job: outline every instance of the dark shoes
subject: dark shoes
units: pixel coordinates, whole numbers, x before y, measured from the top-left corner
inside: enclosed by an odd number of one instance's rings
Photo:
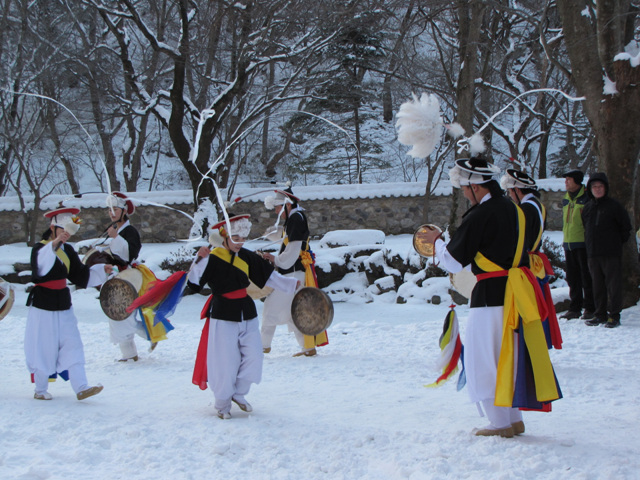
[[[619,319],[608,318],[607,320],[603,319],[594,318],[594,319],[586,321],[584,322],[588,326],[597,326],[602,324],[607,328],[615,328],[621,325],[621,324]]]
[[[581,317],[582,320],[590,320],[594,318],[595,316],[593,312],[587,311],[585,310],[582,316]]]
[[[609,318],[605,324],[604,322],[604,326],[607,328],[615,328],[621,325],[620,320]]]
[[[559,318],[561,318],[569,320],[574,319],[580,318],[580,312],[570,311],[568,311]]]
[[[594,318],[593,319],[585,321],[585,325],[590,326],[597,326],[603,324],[607,322],[608,321],[604,319]]]

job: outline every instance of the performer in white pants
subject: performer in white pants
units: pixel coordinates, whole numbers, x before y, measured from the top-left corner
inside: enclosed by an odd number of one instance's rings
[[[31,257],[32,274],[35,285],[27,301],[29,308],[26,327],[24,347],[27,367],[35,384],[34,399],[51,401],[52,397],[48,390],[50,376],[59,373],[64,379],[67,375],[79,401],[97,394],[104,388],[100,385],[90,386],[85,373],[85,360],[82,342],[71,302],[71,294],[67,284],[67,280],[75,284],[77,288],[101,285],[113,268],[108,264],[99,264],[89,267],[82,263],[73,247],[66,243],[70,236],[77,231],[79,208],[62,208],[45,213],[45,217],[52,219],[50,228],[43,236],[43,240],[33,247]]]
[[[192,382],[204,390],[209,385],[215,397],[215,406],[219,419],[231,418],[230,412],[233,401],[242,411],[251,412],[253,407],[245,399],[252,383],[260,383],[262,375],[263,354],[256,308],[246,289],[250,284],[249,279],[260,288],[267,286],[293,294],[298,286],[297,281],[278,274],[270,263],[254,252],[241,248],[252,227],[247,214],[229,218],[230,232],[225,221],[213,226],[222,238],[222,246],[211,249],[203,246],[196,255],[200,258],[188,274],[188,286],[197,292],[207,284],[213,291],[202,312],[202,318],[206,318],[198,350]]]

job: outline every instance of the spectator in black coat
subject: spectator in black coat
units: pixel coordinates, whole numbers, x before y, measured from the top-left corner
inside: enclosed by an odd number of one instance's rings
[[[595,318],[584,322],[590,326],[602,324],[609,328],[614,328],[620,325],[620,312],[622,308],[622,245],[628,240],[632,228],[628,213],[620,203],[608,195],[609,183],[606,174],[601,171],[591,176],[587,184],[587,191],[590,198],[583,210],[583,222],[585,230],[585,240],[589,270],[592,278],[595,304]]]

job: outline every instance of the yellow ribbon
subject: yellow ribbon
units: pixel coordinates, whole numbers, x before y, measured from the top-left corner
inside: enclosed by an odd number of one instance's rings
[[[67,272],[71,271],[70,270],[70,260],[68,256],[64,250],[61,245],[55,252],[57,257],[60,259],[66,268]],[[40,242],[44,245],[45,245],[53,241],[53,240],[44,240]]]
[[[538,401],[543,402],[554,400],[559,397],[540,316],[534,287],[522,269],[517,267],[523,251],[524,241],[524,213],[518,208],[519,239],[512,266],[508,272],[505,294],[502,341],[497,370],[497,376],[495,396],[495,406],[511,407],[514,393],[515,352],[514,343],[514,332],[518,329],[520,318],[522,321],[524,338],[531,360],[536,390],[536,397]],[[494,272],[505,270],[478,252],[474,260],[477,266],[485,272]]]

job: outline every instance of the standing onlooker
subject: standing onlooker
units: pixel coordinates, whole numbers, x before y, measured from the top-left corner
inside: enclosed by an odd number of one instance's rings
[[[632,228],[628,213],[620,203],[608,195],[609,184],[606,174],[601,171],[591,176],[587,184],[587,191],[592,200],[584,207],[583,216],[588,264],[593,283],[593,290],[595,302],[595,318],[584,322],[590,326],[602,324],[609,328],[614,328],[620,325],[620,312],[622,308],[622,244],[628,240]]]
[[[570,300],[569,310],[560,318],[571,319],[579,318],[583,307],[585,311],[581,319],[588,320],[594,318],[594,312],[595,308],[593,299],[592,282],[588,267],[584,234],[584,228],[582,220],[582,211],[589,198],[582,184],[584,176],[583,172],[579,170],[573,170],[563,175],[567,192],[562,200],[563,212],[563,245],[565,254],[567,282],[569,286]]]

